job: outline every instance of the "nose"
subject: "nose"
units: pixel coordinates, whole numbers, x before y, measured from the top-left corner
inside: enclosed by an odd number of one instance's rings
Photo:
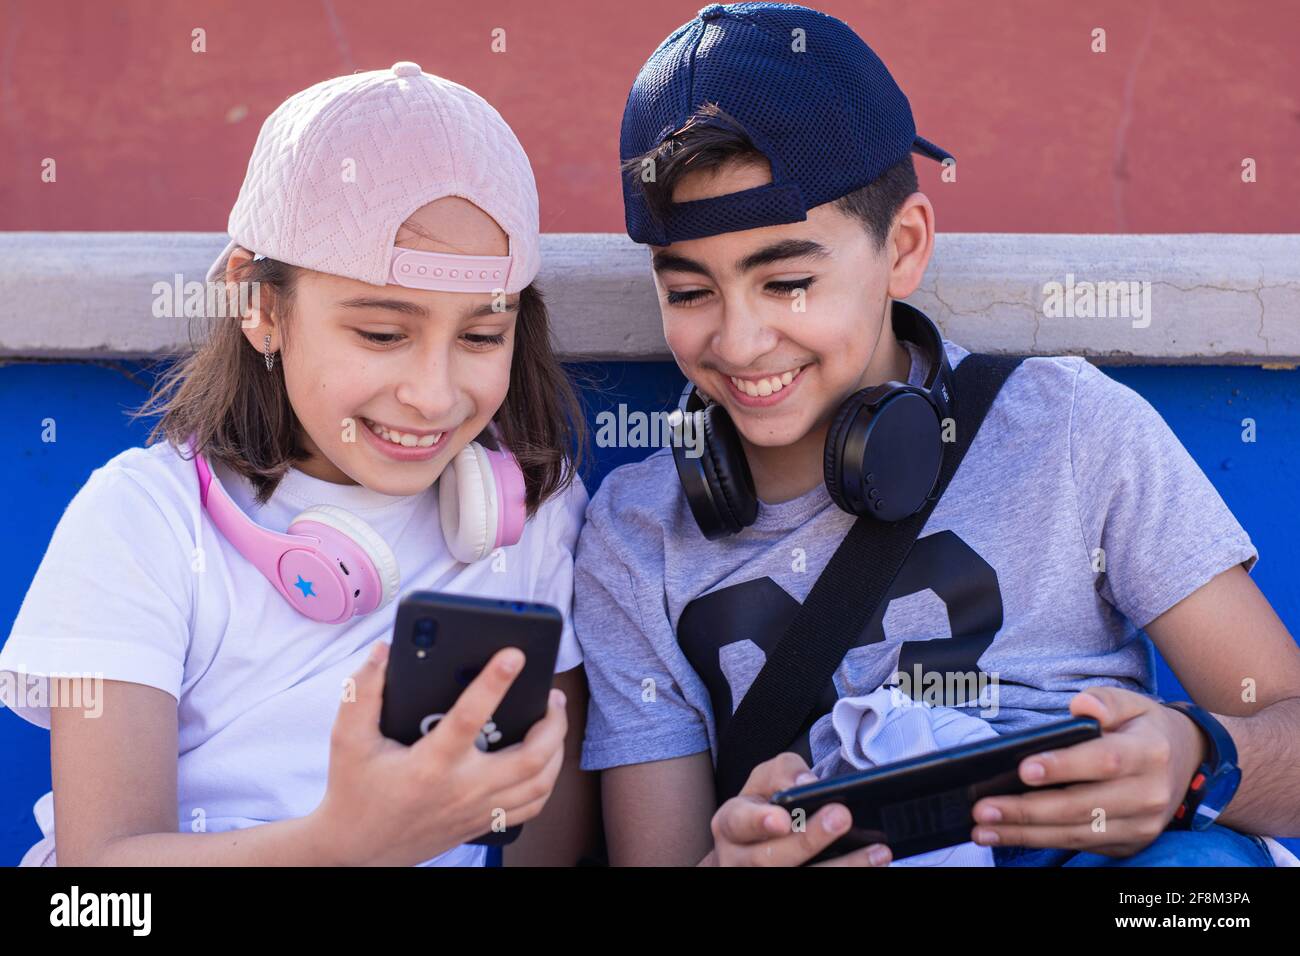
[[[451,374],[450,365],[445,354],[434,355],[426,351],[412,354],[410,361],[404,365],[395,395],[400,403],[414,410],[422,422],[442,425],[449,424],[459,400],[460,390]]]
[[[712,346],[714,352],[722,363],[733,369],[744,369],[754,364],[755,360],[773,349],[777,343],[778,335],[761,316],[759,310],[743,307],[724,309],[720,326],[713,337]]]

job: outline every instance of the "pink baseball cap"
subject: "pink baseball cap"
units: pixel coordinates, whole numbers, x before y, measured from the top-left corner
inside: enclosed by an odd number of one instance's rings
[[[229,254],[236,246],[298,266],[379,285],[462,292],[518,292],[534,280],[540,266],[538,195],[530,163],[514,133],[491,105],[466,87],[421,70],[417,63],[402,61],[388,69],[356,73],[323,81],[290,97],[265,120],[256,141],[245,178],[227,224],[231,240],[207,272],[210,283],[222,280]],[[424,204],[446,196],[462,196],[493,218],[510,239],[507,256],[466,256],[408,250],[393,245],[400,225]]]

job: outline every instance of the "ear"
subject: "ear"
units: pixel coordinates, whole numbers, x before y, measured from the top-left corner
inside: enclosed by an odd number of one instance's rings
[[[895,299],[904,299],[912,294],[919,286],[933,251],[934,235],[934,210],[928,198],[922,192],[915,192],[905,200],[895,218],[886,247],[890,260],[888,295]]]
[[[280,349],[280,336],[272,309],[271,296],[260,293],[248,296],[249,308],[248,313],[241,321],[241,330],[257,352],[262,353],[266,347],[265,336],[271,335],[270,349],[273,353]],[[241,247],[236,247],[228,257],[225,280],[228,286],[236,282],[241,271],[252,258],[253,253]],[[239,297],[234,297],[228,292],[228,301],[240,301]]]

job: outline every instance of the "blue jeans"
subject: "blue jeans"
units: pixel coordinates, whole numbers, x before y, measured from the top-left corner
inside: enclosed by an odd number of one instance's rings
[[[995,866],[1072,866],[1089,867],[1112,866],[1137,867],[1164,866],[1182,867],[1201,866],[1254,867],[1276,866],[1262,837],[1241,833],[1215,823],[1203,831],[1168,830],[1136,854],[1126,857],[1113,857],[1095,853],[1053,848],[998,846],[992,848]]]

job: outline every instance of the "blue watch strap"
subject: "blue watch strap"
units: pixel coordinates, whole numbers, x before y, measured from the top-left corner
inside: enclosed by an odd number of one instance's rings
[[[1204,829],[1210,825],[1231,800],[1240,782],[1240,771],[1236,764],[1237,758],[1235,743],[1221,723],[1205,710],[1190,702],[1177,701],[1164,704],[1184,714],[1196,723],[1208,741],[1207,756],[1194,774],[1186,794],[1170,823],[1173,827],[1185,829]],[[1212,794],[1217,798],[1209,802],[1205,799]]]

